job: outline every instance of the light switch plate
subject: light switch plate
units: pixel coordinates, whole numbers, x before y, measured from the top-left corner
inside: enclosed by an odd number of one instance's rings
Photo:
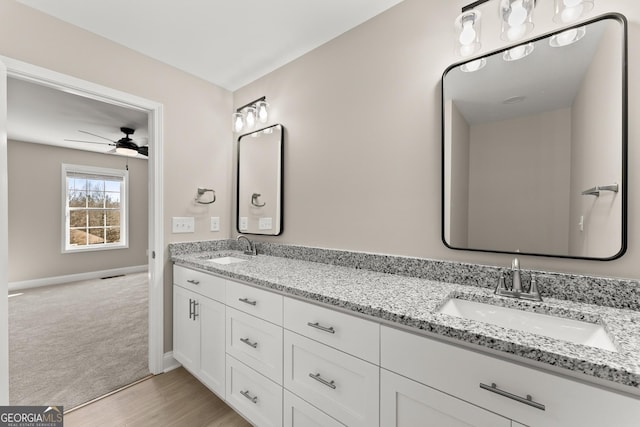
[[[248,228],[248,217],[240,217],[239,222],[239,227],[240,231],[246,231]]]
[[[195,230],[195,222],[194,217],[172,217],[172,233],[193,233]]]
[[[210,231],[220,231],[220,217],[211,217],[210,220]]]

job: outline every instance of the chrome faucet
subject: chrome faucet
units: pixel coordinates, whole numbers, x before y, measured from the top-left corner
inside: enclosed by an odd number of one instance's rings
[[[520,299],[532,300],[537,301],[542,301],[542,299],[537,286],[537,280],[535,275],[531,273],[531,279],[529,288],[527,292],[524,291],[522,284],[519,259],[517,258],[513,258],[511,266],[512,284],[510,289],[506,288],[505,277],[505,272],[503,271],[500,276],[494,292],[497,295]]]
[[[257,255],[257,250],[255,244],[250,239],[243,235],[239,235],[237,238],[238,243],[241,239],[247,240],[246,241],[248,245],[248,249],[244,251],[245,256],[246,255],[250,255],[255,256]]]

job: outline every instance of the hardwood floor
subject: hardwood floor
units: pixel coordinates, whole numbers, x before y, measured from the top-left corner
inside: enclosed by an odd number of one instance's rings
[[[181,427],[185,426],[194,427],[250,427],[251,425],[210,391],[183,368],[179,368],[169,372],[155,376],[116,393],[68,413],[64,415],[64,427],[93,427],[129,426]]]

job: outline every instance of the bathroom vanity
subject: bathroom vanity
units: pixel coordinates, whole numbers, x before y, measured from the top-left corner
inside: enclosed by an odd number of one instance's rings
[[[640,312],[545,297],[543,302],[518,302],[494,295],[489,287],[461,285],[343,266],[263,254],[251,258],[234,251],[171,251],[174,264],[174,357],[207,386],[252,423],[259,426],[415,426],[429,419],[430,425],[525,426],[635,426],[640,416]],[[543,312],[556,317],[577,317],[603,325],[615,348],[609,350],[587,344],[580,344],[442,313],[438,310],[452,298],[507,306],[519,310]],[[398,257],[398,262],[413,263],[417,260]]]

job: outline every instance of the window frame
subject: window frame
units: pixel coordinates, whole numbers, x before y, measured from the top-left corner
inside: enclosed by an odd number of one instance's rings
[[[62,163],[61,171],[62,185],[61,191],[62,223],[62,237],[61,241],[62,247],[62,253],[77,253],[119,249],[127,249],[129,246],[128,225],[129,221],[129,175],[128,170]],[[105,177],[113,177],[122,179],[120,186],[120,242],[116,243],[106,243],[80,246],[76,245],[71,245],[69,240],[70,232],[70,222],[69,191],[67,180],[69,173],[75,173]]]

